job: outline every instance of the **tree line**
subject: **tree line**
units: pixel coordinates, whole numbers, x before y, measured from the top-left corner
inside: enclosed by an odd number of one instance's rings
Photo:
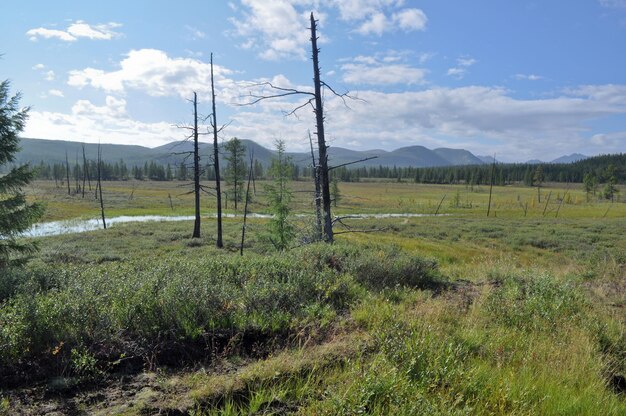
[[[496,186],[517,183],[533,186],[533,176],[540,165],[545,182],[583,183],[586,176],[588,181],[602,183],[608,180],[607,171],[611,164],[614,168],[614,175],[617,183],[626,184],[626,154],[615,154],[598,156],[568,164],[496,164],[493,181]],[[343,182],[357,182],[363,179],[383,179],[431,184],[454,184],[489,185],[491,180],[491,164],[418,168],[417,167],[373,166],[352,168],[348,167],[341,167],[331,171],[331,178]],[[122,160],[114,162],[102,162],[102,179],[108,181],[126,180],[183,181],[192,179],[193,171],[185,162],[163,164],[153,161],[138,165],[129,166]],[[62,163],[47,164],[42,161],[36,167],[36,178],[41,179],[54,180],[62,183],[67,176],[66,164]],[[87,176],[97,177],[97,163],[89,160],[85,163],[69,164],[69,177],[73,179],[82,178],[84,166],[87,166]],[[308,180],[314,176],[313,167],[307,166],[303,167],[290,161],[289,166],[290,180]],[[267,167],[258,160],[253,160],[253,174],[256,179],[269,179],[271,176]],[[207,164],[202,168],[203,180],[215,180],[215,171]],[[221,171],[224,176],[232,164],[227,154],[226,160],[229,164]],[[237,167],[247,172],[247,163],[243,160],[244,167]]]
[[[521,183],[532,187],[536,170],[541,167],[544,182],[583,183],[585,176],[590,175],[601,183],[608,181],[610,177],[615,176],[616,183],[626,184],[626,154],[600,155],[576,162],[567,164],[538,164],[516,163],[510,164],[496,163],[493,174],[493,184],[498,185]],[[351,168],[343,167],[333,170],[333,175],[341,181],[348,182],[357,182],[363,179],[383,179],[430,184],[451,184],[490,185],[492,178],[492,164],[474,165],[431,167],[420,168],[416,167],[376,166]],[[306,177],[311,168],[304,168],[303,173]],[[608,173],[612,168],[612,174]]]

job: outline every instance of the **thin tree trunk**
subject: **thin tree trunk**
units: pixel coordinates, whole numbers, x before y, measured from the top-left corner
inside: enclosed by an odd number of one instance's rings
[[[309,131],[309,136],[311,152],[313,171],[315,186],[315,196],[316,218],[316,240],[322,240],[322,230],[321,193],[320,178],[319,167],[315,160],[311,133]]]
[[[550,193],[549,193],[546,201],[544,207],[543,211],[542,216],[545,216],[548,204],[550,200],[551,196],[551,190]]]
[[[494,175],[495,171],[496,157],[495,152],[494,155],[491,173],[490,180],[490,186],[489,199],[488,206],[487,215],[489,218],[490,213],[491,203],[492,198],[493,180]]]
[[[80,178],[78,169],[79,165],[78,162],[78,153],[76,153],[75,164],[76,168],[75,177],[75,192],[78,194],[80,191],[80,181],[79,183]]]
[[[247,185],[247,188],[245,196],[244,213],[242,229],[242,234],[240,250],[240,255],[243,256],[243,252],[245,239],[245,235],[247,216],[249,200],[250,186],[253,175],[253,154],[251,154],[250,161],[250,166]]]
[[[436,211],[434,215],[435,216],[437,216],[439,212],[441,206],[443,202],[447,195],[448,194],[444,194],[444,195],[441,200],[437,207]]]
[[[192,238],[200,238],[201,219],[200,214],[200,162],[198,140],[198,127],[197,104],[197,95],[195,91],[193,103],[194,109],[194,128],[193,132],[194,140],[194,179],[195,213],[195,217],[194,228]]]
[[[107,227],[106,224],[104,208],[102,193],[101,176],[101,165],[102,163],[101,158],[101,154],[100,143],[98,146],[98,183],[99,195],[101,211],[101,215],[105,231]]]
[[[216,114],[216,99],[214,85],[213,60],[213,54],[211,53],[210,61],[211,69],[211,83],[212,99],[213,137],[215,178],[216,186],[217,219],[217,233],[216,248],[223,248],[222,231],[222,215],[221,192],[219,160],[218,136],[218,132]]]
[[[313,63],[314,77],[315,99],[316,131],[318,142],[318,148],[321,180],[322,202],[324,214],[324,237],[326,242],[333,243],[333,236],[331,212],[331,204],[327,150],[327,147],[325,142],[324,123],[323,105],[322,101],[320,73],[318,56],[319,50],[317,46],[316,23],[313,13],[310,14],[311,31],[312,57]]]
[[[85,153],[84,144],[82,145],[83,161],[83,172],[82,191],[82,196],[83,200],[85,196],[85,188],[87,173],[88,168],[87,166]]]
[[[555,214],[555,218],[557,218],[563,202],[564,202],[566,195],[567,197],[568,190],[566,190],[566,191],[558,206]]]
[[[66,173],[67,189],[68,195],[71,195],[70,185],[69,178],[69,168],[68,155],[66,150],[65,154],[66,158]]]

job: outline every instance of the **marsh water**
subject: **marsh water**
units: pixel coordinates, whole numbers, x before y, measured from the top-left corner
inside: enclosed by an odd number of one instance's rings
[[[102,220],[98,218],[92,219],[79,219],[39,223],[34,225],[31,229],[22,234],[26,237],[44,237],[65,234],[86,232],[101,229],[103,228]],[[107,227],[113,227],[119,224],[135,222],[154,222],[189,221],[194,220],[195,216],[172,216],[147,215],[143,216],[122,216],[106,218]],[[428,217],[435,214],[397,213],[371,213],[367,214],[351,214],[343,216],[341,218],[354,219],[389,218]],[[248,217],[253,218],[272,218],[271,214],[248,213]],[[227,218],[240,217],[244,214],[223,214]],[[215,214],[211,215],[202,214],[202,218],[215,218]],[[311,216],[311,214],[298,214],[297,217],[306,217]]]

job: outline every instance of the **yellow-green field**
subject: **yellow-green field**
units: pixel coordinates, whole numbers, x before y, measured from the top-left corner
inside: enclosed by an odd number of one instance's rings
[[[349,183],[343,182],[339,185],[341,197],[334,211],[337,215],[361,213],[401,213],[434,214],[441,203],[439,213],[469,216],[485,216],[489,199],[489,186],[475,186],[471,189],[463,185],[427,185],[410,182],[365,182]],[[517,186],[493,186],[491,216],[516,218],[525,216],[532,218],[557,216],[563,218],[618,218],[626,216],[626,203],[613,203],[593,197],[588,203],[581,184],[548,184],[541,188],[541,201],[539,201],[536,188]],[[193,215],[193,195],[189,194],[192,185],[179,182],[133,181],[104,182],[103,187],[106,212],[108,216],[129,215]],[[32,198],[46,203],[47,208],[44,221],[79,218],[93,218],[99,216],[99,203],[95,200],[93,191],[87,191],[84,198],[80,195],[67,195],[67,188],[50,181],[35,181],[27,191]],[[313,182],[300,181],[291,183],[295,198],[293,208],[295,213],[312,212]],[[256,183],[257,193],[249,211],[262,213],[268,211],[264,198],[264,186],[267,182],[260,181]],[[202,194],[202,213],[214,213],[216,200],[213,196]],[[626,187],[621,187],[620,196],[625,199]],[[235,213],[232,201],[226,212]],[[203,186],[212,187],[213,183],[203,182]]]
[[[588,201],[578,185],[547,184],[538,202],[536,187],[494,187],[491,216],[486,217],[489,188],[376,182],[372,183],[340,183],[341,199],[332,214],[399,213],[430,214],[422,217],[346,219],[345,224],[360,232],[337,234],[335,245],[305,244],[314,217],[293,217],[298,236],[288,252],[276,253],[266,237],[267,219],[250,219],[243,258],[238,254],[242,217],[225,219],[225,250],[215,249],[214,198],[203,195],[202,239],[191,239],[192,222],[129,223],[105,230],[40,238],[40,250],[25,269],[0,278],[0,414],[55,412],[81,414],[297,414],[352,415],[357,414],[626,415],[626,389],[620,384],[626,374],[626,202]],[[111,182],[103,184],[106,215],[192,215],[192,196],[175,182]],[[28,190],[30,198],[47,201],[46,221],[99,216],[99,206],[92,194],[84,200],[49,182],[37,182]],[[312,214],[311,182],[295,182],[294,213]],[[250,211],[268,213],[261,182]]]

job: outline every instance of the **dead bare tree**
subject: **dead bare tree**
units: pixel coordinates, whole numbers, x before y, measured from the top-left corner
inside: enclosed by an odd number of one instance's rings
[[[102,166],[101,147],[99,142],[98,147],[98,161],[97,165],[98,181],[99,196],[101,211],[101,215],[103,223],[103,227],[106,231],[107,226],[106,224],[104,207],[102,194],[102,190],[101,175]]]
[[[216,98],[214,84],[213,55],[212,52],[210,56],[211,76],[211,87],[212,105],[211,124],[213,132],[213,154],[215,174],[215,184],[217,213],[217,231],[216,248],[223,248],[222,231],[222,215],[221,192],[221,183],[220,176],[219,157],[218,132],[222,130],[225,127],[223,125],[219,130],[217,126],[216,107]]]
[[[551,196],[551,191],[550,191],[546,200],[543,211],[542,216],[545,216],[546,212]]]
[[[197,95],[194,91],[193,108],[194,106],[194,127],[193,131],[194,147],[194,189],[195,211],[195,215],[194,228],[192,238],[200,238],[200,227],[201,223],[200,210],[200,162],[198,140],[198,125],[197,102]]]
[[[321,189],[319,167],[316,162],[314,153],[312,137],[311,137],[310,130],[308,133],[309,137],[311,152],[312,164],[315,187],[315,197],[316,217],[316,221],[315,238],[318,240],[322,240],[322,216],[321,207],[322,203],[321,198]]]
[[[264,100],[296,96],[308,96],[308,100],[289,111],[284,115],[294,115],[303,107],[311,106],[316,118],[316,132],[318,148],[319,176],[323,214],[323,240],[329,243],[333,243],[333,226],[331,210],[330,181],[327,150],[329,146],[326,144],[324,122],[324,114],[322,88],[328,89],[331,93],[345,101],[346,98],[355,98],[346,93],[340,94],[322,80],[320,76],[319,54],[317,30],[317,23],[312,12],[310,18],[311,43],[313,67],[313,79],[314,87],[313,92],[276,86],[270,82],[255,84],[256,87],[269,87],[274,93],[267,95],[257,95],[251,94],[252,101],[243,105],[252,105]]]
[[[83,183],[82,196],[84,199],[85,189],[85,180],[86,178],[88,183],[89,189],[90,192],[91,190],[91,183],[89,171],[89,164],[88,164],[85,152],[85,147],[83,142],[82,146],[83,160]]]
[[[490,178],[490,186],[489,197],[487,215],[489,218],[491,207],[492,193],[495,170],[496,160],[496,154],[494,153],[493,161],[492,166]]]
[[[67,151],[67,149],[65,153],[66,165],[66,173],[67,189],[68,195],[71,195],[70,185],[69,178],[69,164]]]
[[[253,162],[253,150],[250,155],[250,164],[246,191],[245,196],[244,213],[242,229],[242,233],[240,251],[240,255],[243,256],[243,251],[244,247],[246,226],[248,209],[249,202],[250,196],[250,186],[253,176],[254,163]]]
[[[193,140],[193,151],[189,152],[180,152],[175,154],[184,154],[186,157],[193,156],[193,190],[188,193],[193,193],[194,195],[195,217],[192,238],[200,238],[201,234],[200,196],[200,193],[202,189],[200,182],[201,170],[200,166],[199,145],[198,119],[197,100],[197,93],[193,92],[193,100],[189,100],[193,106],[193,123],[191,126],[185,125],[177,125],[178,128],[189,130],[190,132],[184,141]]]
[[[437,216],[441,207],[442,204],[447,195],[448,194],[444,194],[444,195],[440,201],[435,212],[434,216]]]

